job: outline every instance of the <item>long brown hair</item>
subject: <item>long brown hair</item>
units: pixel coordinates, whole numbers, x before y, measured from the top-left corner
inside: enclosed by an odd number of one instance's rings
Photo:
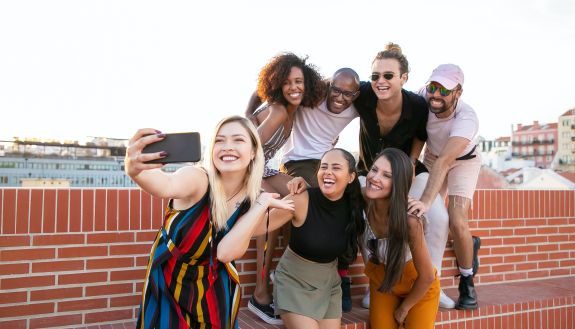
[[[408,231],[407,216],[408,193],[411,186],[413,174],[413,166],[408,156],[401,150],[394,148],[388,148],[377,154],[374,160],[374,164],[382,155],[390,162],[392,175],[392,183],[391,194],[389,198],[388,243],[386,258],[386,266],[385,277],[378,291],[389,292],[402,275],[404,268],[409,239]]]

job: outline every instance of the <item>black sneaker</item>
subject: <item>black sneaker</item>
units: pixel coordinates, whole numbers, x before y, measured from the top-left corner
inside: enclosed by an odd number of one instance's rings
[[[276,325],[282,325],[283,322],[279,315],[274,315],[274,309],[273,304],[260,304],[256,301],[253,295],[252,296],[248,303],[248,309],[258,316],[261,319],[265,322],[269,324]]]

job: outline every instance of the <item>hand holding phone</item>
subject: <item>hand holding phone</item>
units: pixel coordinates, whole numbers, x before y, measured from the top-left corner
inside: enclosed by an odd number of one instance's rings
[[[145,162],[147,163],[170,163],[193,162],[198,162],[201,158],[201,147],[200,136],[198,132],[187,132],[185,133],[177,133],[165,134],[164,139],[147,145],[141,152],[144,153],[166,152],[168,156],[158,159]]]

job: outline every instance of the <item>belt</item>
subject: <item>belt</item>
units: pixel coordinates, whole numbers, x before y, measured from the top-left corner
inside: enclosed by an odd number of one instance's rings
[[[477,145],[475,145],[471,150],[471,151],[464,155],[455,159],[456,160],[467,160],[472,159],[477,157],[475,156],[477,155],[473,154],[476,149]]]

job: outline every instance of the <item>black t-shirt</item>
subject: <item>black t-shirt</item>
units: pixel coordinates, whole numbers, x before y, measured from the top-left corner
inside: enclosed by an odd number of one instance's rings
[[[360,116],[360,151],[358,165],[358,170],[360,175],[366,175],[373,164],[374,156],[385,148],[392,147],[400,149],[410,156],[414,137],[423,141],[427,140],[426,124],[427,124],[428,109],[427,104],[424,98],[414,93],[402,89],[402,109],[400,117],[398,121],[388,134],[384,135],[380,134],[379,126],[376,112],[377,102],[377,98],[369,82],[361,82],[360,89],[360,96],[353,102]],[[415,170],[417,174],[428,171],[421,162],[417,161]]]
[[[319,188],[311,188],[307,190],[309,198],[307,215],[304,224],[299,227],[291,226],[289,246],[295,253],[304,258],[319,263],[328,263],[336,259],[346,251],[349,238],[346,233],[346,227],[351,218],[351,207],[347,196],[335,201],[331,201],[324,196]]]

